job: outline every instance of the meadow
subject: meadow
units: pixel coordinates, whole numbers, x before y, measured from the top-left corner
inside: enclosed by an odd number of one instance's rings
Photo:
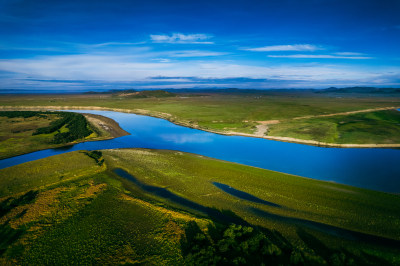
[[[28,111],[0,111],[0,159],[14,156],[44,149],[61,147],[66,145],[70,145],[74,143],[91,140],[99,140],[106,139],[122,135],[120,134],[112,135],[100,126],[103,123],[110,125],[106,118],[95,119],[92,116],[87,118],[81,114],[65,112],[50,112]],[[119,127],[119,125],[106,127],[112,129]]]
[[[376,143],[398,143],[398,131],[399,117],[394,115],[388,120],[382,119],[383,115],[369,115],[367,123],[376,124],[381,128],[388,126],[394,130],[387,130],[375,138],[376,129],[360,124],[346,129],[341,124],[343,118],[323,117],[325,115],[367,110],[365,114],[372,113],[378,108],[389,108],[400,107],[400,97],[392,95],[347,94],[343,95],[305,91],[267,91],[243,93],[239,90],[230,92],[217,91],[204,93],[175,93],[166,98],[164,94],[150,94],[145,97],[137,97],[127,93],[64,95],[4,95],[0,97],[0,108],[12,108],[50,106],[57,108],[90,108],[99,107],[119,111],[126,111],[164,118],[172,122],[195,128],[222,133],[236,133],[255,134],[259,125],[269,125],[261,135],[279,137],[295,137],[299,139],[321,141],[332,143],[357,143],[361,144]]]
[[[396,110],[385,110],[372,112],[351,114],[347,115],[340,115],[329,117],[321,117],[291,120],[277,124],[271,125],[269,127],[268,135],[277,136],[284,136],[302,139],[316,140],[321,142],[345,144],[350,143],[358,144],[371,143],[393,144],[400,143],[400,112]]]
[[[400,196],[332,183],[314,180],[175,151],[139,149],[121,149],[96,152],[76,151],[23,164],[0,170],[1,241],[0,246],[1,263],[8,263],[38,265],[59,263],[68,264],[148,264],[167,265],[232,264],[237,265],[266,263],[292,265],[399,264],[400,220]],[[116,169],[123,169],[128,175],[118,175]],[[214,182],[227,185],[224,190],[216,186]]]

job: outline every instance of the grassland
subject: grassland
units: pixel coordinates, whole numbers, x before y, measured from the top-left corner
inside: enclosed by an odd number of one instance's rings
[[[159,265],[204,264],[233,264],[266,263],[292,265],[400,264],[398,244],[400,240],[400,196],[377,192],[332,183],[313,180],[175,151],[135,149],[117,150],[105,150],[93,157],[84,152],[72,152],[0,170],[0,188],[0,207],[1,263],[28,264],[38,265],[49,264],[155,264]],[[214,186],[212,182],[220,182],[260,199],[261,203],[236,197]],[[151,190],[147,190],[113,172],[120,167]],[[238,222],[234,225],[218,222],[212,216],[219,213],[224,217],[233,217]],[[183,201],[175,201],[170,197],[162,196],[171,193]],[[204,206],[196,210],[183,203],[190,201],[192,206]],[[201,210],[216,210],[209,215]],[[160,189],[169,193],[151,193]]]
[[[25,112],[12,112],[11,118],[7,116],[10,112],[0,112],[0,159],[49,148],[54,148],[83,141],[94,140],[99,140],[111,138],[128,134],[124,131],[112,120],[101,116],[88,116],[89,123],[82,117],[78,116],[80,120],[73,120],[69,123],[63,124],[64,119],[60,113],[44,112],[32,112],[24,117]],[[72,136],[71,132],[76,132]]]
[[[371,127],[354,127],[350,130],[343,129],[340,125],[341,120],[334,121],[333,117],[324,117],[325,115],[364,110],[370,110],[366,113],[370,113],[379,108],[391,108],[400,106],[400,98],[395,96],[387,97],[375,97],[353,94],[341,97],[309,92],[284,92],[266,91],[266,92],[243,94],[227,93],[191,94],[179,94],[175,97],[147,98],[136,98],[121,94],[117,95],[110,94],[78,95],[34,95],[0,96],[0,108],[12,108],[50,106],[57,108],[104,108],[111,110],[130,112],[165,118],[173,122],[187,126],[227,134],[249,134],[249,136],[260,136],[256,134],[258,125],[268,125],[261,136],[275,138],[289,137],[296,138],[298,142],[305,140],[330,143],[381,144],[391,145],[398,144],[398,130],[389,130],[374,138],[376,131]],[[398,118],[383,121],[381,116],[371,115],[367,123],[394,128],[399,124]],[[343,139],[337,128],[342,128],[347,136]],[[274,125],[269,125],[269,121],[274,121]],[[293,128],[302,128],[294,132]]]
[[[333,116],[331,117],[318,117],[305,119],[291,120],[269,126],[268,134],[274,136],[284,136],[302,139],[314,140],[322,142],[343,144],[348,143],[354,143],[358,144],[369,143],[380,143],[391,144],[400,143],[400,112],[395,110],[382,111]]]

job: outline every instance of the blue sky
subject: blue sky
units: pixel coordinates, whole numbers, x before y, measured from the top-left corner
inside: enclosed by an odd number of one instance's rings
[[[323,88],[333,86],[339,87],[361,85],[385,87],[400,86],[400,0],[301,0],[263,0],[231,1],[151,0],[141,1],[115,0],[111,1],[97,0],[67,0],[0,0],[0,89],[17,90],[83,90],[140,88],[182,88],[215,87],[262,88]]]

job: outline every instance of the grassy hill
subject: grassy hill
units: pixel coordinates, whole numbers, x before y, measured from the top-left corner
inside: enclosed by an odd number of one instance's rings
[[[100,153],[72,152],[43,159],[0,170],[0,263],[40,265],[49,264],[148,264],[167,265],[232,264],[237,265],[262,263],[292,265],[341,265],[348,264],[395,265],[400,263],[399,249],[400,237],[400,196],[371,191],[343,185],[309,179],[217,160],[197,155],[172,151],[137,149],[105,150]]]

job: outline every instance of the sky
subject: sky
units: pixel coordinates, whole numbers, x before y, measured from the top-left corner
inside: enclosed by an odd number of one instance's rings
[[[223,0],[141,0],[0,0],[0,90],[15,91],[28,90],[33,92],[42,90],[71,91],[122,89],[197,88],[243,88],[256,89],[279,88],[317,88],[357,86],[400,87],[400,0]]]

